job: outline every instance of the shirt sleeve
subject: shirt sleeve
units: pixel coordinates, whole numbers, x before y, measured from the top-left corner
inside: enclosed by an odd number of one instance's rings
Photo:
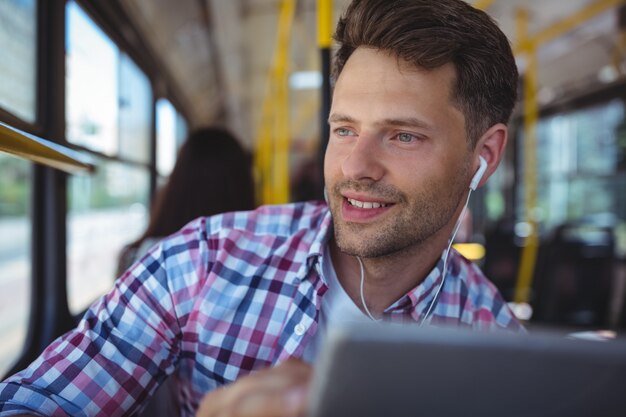
[[[171,260],[162,245],[158,245],[116,281],[114,289],[91,306],[75,329],[56,339],[29,367],[0,383],[0,417],[24,413],[48,416],[115,416],[130,415],[138,411],[165,378],[174,371],[180,350],[181,331],[168,282]]]

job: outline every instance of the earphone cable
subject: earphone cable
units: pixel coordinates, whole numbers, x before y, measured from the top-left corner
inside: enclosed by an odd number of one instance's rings
[[[360,257],[356,256],[357,261],[358,260],[360,268],[360,295],[362,304],[366,313],[372,321],[379,321],[382,319],[377,319],[372,315],[367,306],[364,295],[364,267]]]
[[[449,240],[447,248],[444,257],[444,264],[442,270],[442,276],[440,285],[439,285],[435,294],[429,305],[429,306],[425,314],[420,323],[420,326],[424,324],[429,318],[434,306],[443,287],[446,279],[448,264],[449,253],[453,242],[459,229],[469,203],[470,197],[472,193],[472,189],[470,188],[467,198],[462,211],[457,221],[452,235]]]

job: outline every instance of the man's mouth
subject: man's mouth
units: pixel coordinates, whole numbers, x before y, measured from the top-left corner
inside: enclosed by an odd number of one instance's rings
[[[367,202],[354,199],[350,198],[346,198],[346,199],[351,206],[363,209],[372,209],[383,208],[389,206],[390,204],[383,203],[377,202]]]

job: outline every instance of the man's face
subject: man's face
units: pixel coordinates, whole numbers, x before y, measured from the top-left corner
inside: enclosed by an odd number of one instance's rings
[[[450,233],[457,212],[470,181],[469,169],[471,153],[466,142],[464,116],[451,102],[451,89],[455,74],[452,64],[430,71],[418,69],[380,50],[360,47],[350,57],[336,83],[330,115],[330,139],[325,158],[325,179],[330,207],[333,217],[337,245],[345,253],[365,257],[379,257],[418,247],[432,237]]]

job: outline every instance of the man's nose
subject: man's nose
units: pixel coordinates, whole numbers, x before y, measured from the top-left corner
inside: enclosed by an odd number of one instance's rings
[[[355,141],[342,163],[342,171],[346,179],[357,180],[362,180],[367,179],[377,181],[381,179],[384,173],[384,168],[383,153],[381,147],[380,141],[376,136],[361,134]]]

